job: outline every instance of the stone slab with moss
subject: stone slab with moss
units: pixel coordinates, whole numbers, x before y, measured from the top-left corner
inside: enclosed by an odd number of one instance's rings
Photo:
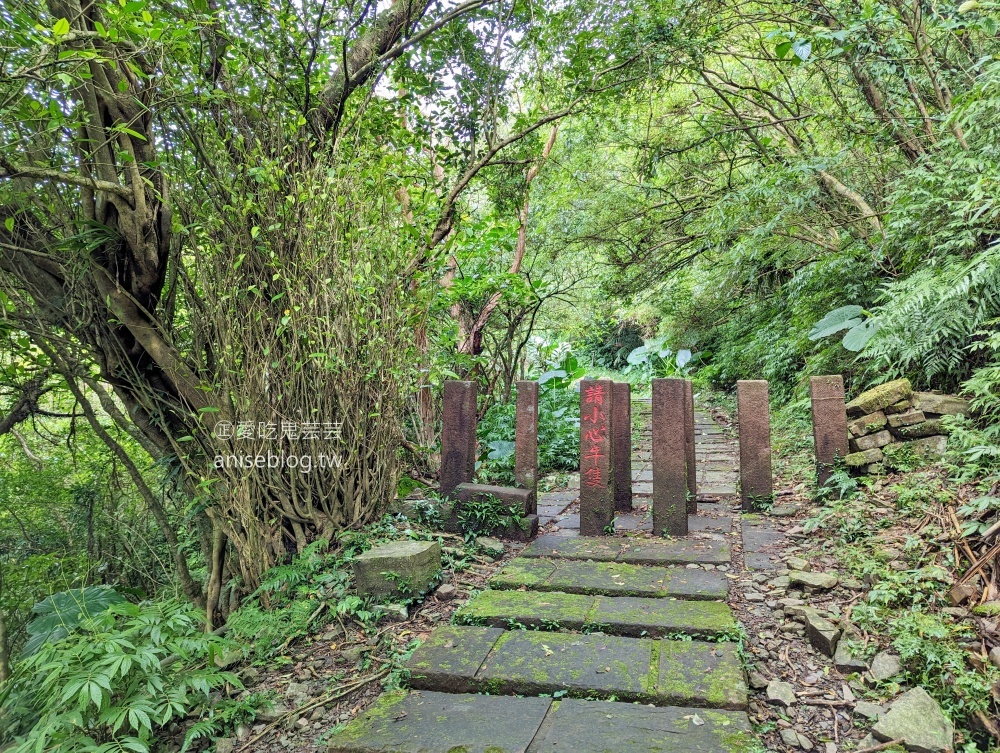
[[[657,704],[662,705],[681,705],[740,710],[746,710],[748,702],[748,688],[736,644],[731,642],[710,643],[695,641],[676,641],[662,640],[657,642],[658,668],[656,687]]]
[[[672,597],[696,600],[717,600],[726,598],[728,591],[728,580],[723,573],[698,569],[637,565],[614,562],[551,560],[536,558],[516,558],[489,582],[492,588],[517,589],[524,587],[530,590],[621,596]]]
[[[532,631],[512,631],[502,637],[478,674],[481,689],[494,693],[529,695],[567,691],[579,695],[605,698],[615,696],[622,700],[653,701],[649,690],[649,671],[654,640],[627,638],[599,634],[577,635],[569,633],[543,633]]]
[[[859,417],[877,412],[902,401],[908,400],[912,393],[912,388],[908,379],[898,379],[878,386],[862,393],[845,405],[849,417]]]
[[[708,539],[642,540],[619,539],[614,541],[592,537],[569,537],[553,535],[544,535],[539,537],[521,553],[521,557],[554,557],[577,560],[614,561],[636,564],[658,564],[663,565],[684,564],[728,564],[731,559],[727,543]]]
[[[613,597],[599,596],[589,617],[589,622],[603,627],[606,632],[623,635],[638,636],[642,635],[663,636],[678,634],[709,638],[732,634],[738,628],[729,605],[720,602],[690,601],[628,597]]]
[[[442,693],[423,691],[407,693],[401,691],[386,694],[364,715],[330,738],[328,753],[526,753],[552,703],[548,698],[516,698],[493,696]]]
[[[713,637],[731,633],[737,625],[727,604],[718,602],[599,596],[567,593],[487,590],[481,593],[454,614],[455,623],[487,626],[582,630],[586,628],[621,635],[663,636],[675,633],[701,637]]]
[[[750,753],[756,744],[745,712],[682,707],[654,708],[618,702],[451,694],[423,691],[410,693],[400,692],[386,694],[374,708],[330,738],[328,753],[618,753]]]
[[[405,665],[410,672],[410,683],[413,688],[435,690],[454,693],[474,691],[477,686],[474,679],[493,647],[504,634],[503,629],[471,626],[443,626],[436,629],[425,642],[416,649]]]
[[[619,703],[570,699],[556,702],[531,747],[529,753],[631,753],[746,753],[760,749],[754,739],[749,720],[744,712],[697,709],[680,707],[656,708]]]

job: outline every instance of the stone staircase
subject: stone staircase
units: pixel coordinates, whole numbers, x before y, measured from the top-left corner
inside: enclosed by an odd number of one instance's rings
[[[489,582],[491,586],[455,612],[453,624],[438,628],[409,659],[410,690],[385,695],[374,708],[331,739],[331,752],[345,753],[737,753],[755,748],[746,708],[748,692],[736,642],[738,626],[726,601],[730,552],[724,535],[733,527],[725,498],[735,494],[736,470],[732,444],[709,418],[699,414],[697,434],[702,498],[708,500],[690,520],[691,536],[675,540],[578,536],[570,529],[538,537]],[[641,503],[649,461],[649,431],[640,438],[633,460],[636,501]],[[635,514],[634,528],[644,529],[648,514]],[[648,411],[648,404],[637,402],[633,408]]]

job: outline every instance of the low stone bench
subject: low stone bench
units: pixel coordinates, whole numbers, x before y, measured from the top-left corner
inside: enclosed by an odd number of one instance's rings
[[[440,545],[436,542],[424,541],[399,541],[376,547],[357,556],[353,564],[357,590],[360,596],[371,596],[382,600],[414,597],[426,592],[440,571],[442,556]]]

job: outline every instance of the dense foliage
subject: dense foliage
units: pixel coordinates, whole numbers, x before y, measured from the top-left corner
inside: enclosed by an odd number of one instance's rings
[[[318,595],[362,622],[371,615],[351,597],[345,563],[380,526],[398,491],[432,482],[439,465],[440,389],[445,378],[474,379],[479,387],[480,479],[511,482],[517,379],[541,381],[539,445],[541,471],[570,472],[579,462],[579,377],[613,374],[643,391],[654,376],[688,375],[723,391],[745,378],[770,380],[779,442],[803,443],[808,375],[842,372],[851,391],[893,376],[972,397],[975,416],[949,421],[952,469],[961,480],[992,483],[1000,472],[1000,215],[996,197],[1000,171],[1000,8],[984,0],[937,6],[914,0],[815,3],[660,0],[652,3],[393,0],[388,3],[166,0],[11,0],[0,6],[0,684],[17,749],[110,750],[111,739],[139,751],[174,714],[215,725],[206,700],[225,676],[205,661],[221,645],[198,627],[267,636],[260,657],[310,628]],[[38,608],[50,596],[105,586],[126,599],[23,655]],[[175,705],[142,694],[144,682],[179,688]],[[81,663],[108,659],[102,679],[79,684]],[[469,532],[510,511],[484,509],[462,523]],[[845,475],[826,501],[851,497],[857,483]],[[31,675],[61,691],[37,697]],[[86,744],[73,749],[70,728],[86,731]],[[151,619],[170,622],[166,634],[149,629]],[[155,663],[183,648],[184,662]]]

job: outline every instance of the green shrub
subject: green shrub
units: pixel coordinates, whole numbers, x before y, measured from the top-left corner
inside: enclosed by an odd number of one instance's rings
[[[232,644],[203,630],[205,615],[189,604],[171,600],[137,605],[125,602],[111,604],[98,614],[84,618],[60,640],[44,643],[32,654],[16,664],[12,678],[0,691],[0,743],[12,744],[4,753],[26,753],[45,750],[51,753],[109,753],[113,751],[148,752],[156,733],[171,722],[188,718],[197,720],[187,733],[184,750],[198,737],[220,733],[239,716],[252,715],[252,710],[217,694],[226,684],[240,688],[238,677],[217,667],[214,659]]]
[[[571,385],[585,373],[572,355],[566,355],[558,369],[552,369],[539,377],[538,458],[540,475],[555,470],[576,470],[579,466],[579,450],[580,394]],[[516,396],[509,402],[492,406],[478,423],[478,436],[485,453],[479,468],[479,474],[483,481],[508,485],[514,482],[514,441],[516,430]]]

